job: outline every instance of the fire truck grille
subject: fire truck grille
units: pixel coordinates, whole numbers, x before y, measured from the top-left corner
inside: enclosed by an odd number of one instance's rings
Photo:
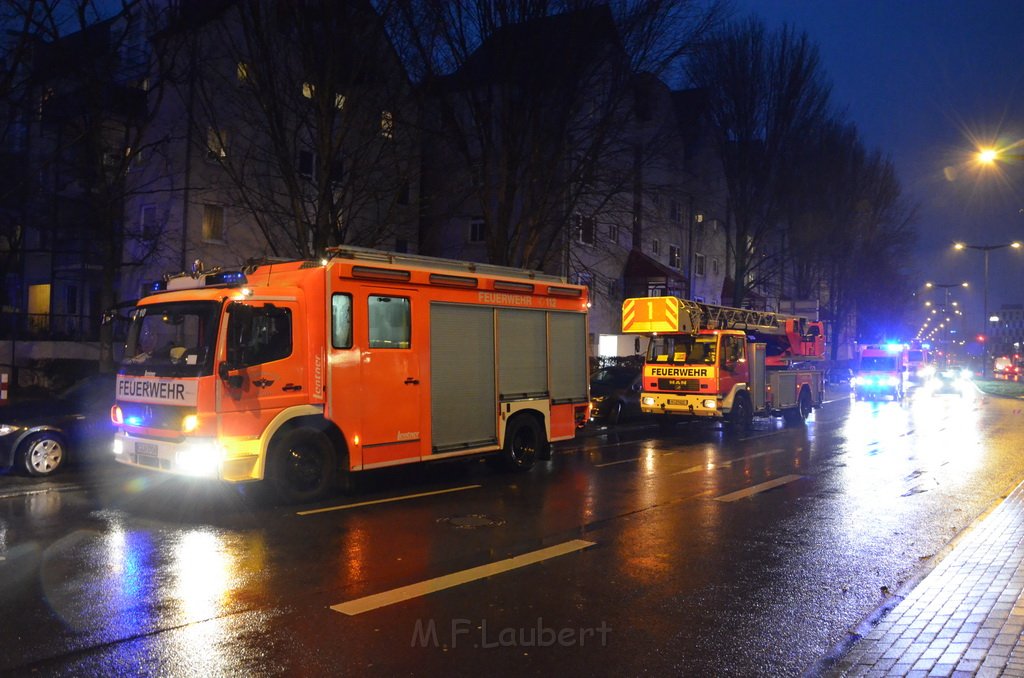
[[[699,380],[695,379],[684,379],[662,378],[658,380],[658,389],[664,391],[699,391]]]
[[[187,415],[196,413],[196,408],[167,405],[136,403],[120,403],[125,424],[129,425],[156,429],[180,431],[183,417]]]

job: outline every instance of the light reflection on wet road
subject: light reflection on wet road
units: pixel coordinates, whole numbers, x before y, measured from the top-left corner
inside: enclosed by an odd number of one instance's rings
[[[829,650],[986,508],[1024,477],[1019,403],[976,396],[949,398],[913,393],[904,403],[836,402],[815,413],[805,428],[761,421],[741,440],[708,426],[634,426],[595,431],[559,448],[554,460],[525,475],[495,474],[481,464],[398,470],[369,477],[358,495],[310,507],[266,506],[240,497],[233,489],[196,485],[106,468],[83,470],[60,483],[0,477],[0,596],[4,610],[0,671],[43,674],[188,675],[527,673],[798,675]],[[580,539],[595,546],[350,617],[329,607]],[[402,496],[420,495],[401,501],[300,516],[298,510]],[[474,485],[463,491],[425,496],[430,491]]]

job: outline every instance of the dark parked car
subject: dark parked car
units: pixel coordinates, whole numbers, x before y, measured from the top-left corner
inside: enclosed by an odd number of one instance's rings
[[[833,367],[825,370],[825,380],[827,384],[834,385],[849,385],[853,378],[853,373],[850,368],[842,367]]]
[[[66,463],[79,459],[90,448],[108,450],[114,431],[110,418],[110,409],[114,399],[115,374],[100,374],[85,378],[58,395],[47,399],[21,401],[0,407],[0,468],[14,466],[18,471],[35,476],[46,476],[54,473]]]
[[[609,424],[616,424],[627,417],[640,414],[640,398],[642,369],[623,366],[602,368],[592,373],[590,380],[592,409],[591,416],[592,421],[603,421]]]

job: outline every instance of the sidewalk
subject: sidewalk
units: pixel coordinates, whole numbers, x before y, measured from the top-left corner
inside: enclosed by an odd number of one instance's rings
[[[1024,486],[1023,482],[999,505],[970,529],[941,561],[900,600],[895,595],[893,607],[872,627],[857,630],[863,633],[824,675],[835,676],[1024,676],[1024,596]]]

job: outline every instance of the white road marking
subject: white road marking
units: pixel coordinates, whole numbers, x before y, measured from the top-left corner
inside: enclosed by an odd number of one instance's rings
[[[745,457],[708,464],[702,464],[693,466],[674,472],[669,475],[676,475],[687,474],[697,472],[715,470],[721,468],[728,468],[736,463],[781,453],[788,451],[784,449],[774,449],[767,451],[743,456]]]
[[[582,540],[573,540],[561,544],[531,552],[493,563],[476,567],[391,590],[331,606],[332,610],[351,616],[408,600],[477,580],[523,567],[581,550],[593,546],[594,542]]]
[[[480,484],[471,485],[441,490],[381,499],[355,503],[296,512],[298,515],[303,516],[328,512],[337,511],[366,506],[400,501],[461,491],[480,488]]]
[[[745,489],[724,495],[715,498],[716,501],[727,502],[733,502],[795,481],[804,477],[797,475],[786,475]]]

